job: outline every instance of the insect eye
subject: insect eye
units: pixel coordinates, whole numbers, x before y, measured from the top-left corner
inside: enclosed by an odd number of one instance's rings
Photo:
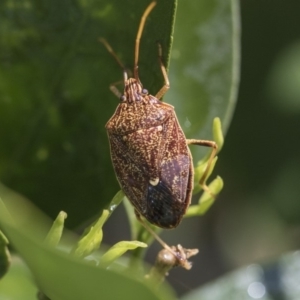
[[[124,95],[123,94],[120,98],[121,103],[122,102],[126,101],[126,96]]]
[[[143,94],[147,95],[148,94],[148,90],[147,89],[143,89],[142,92]]]

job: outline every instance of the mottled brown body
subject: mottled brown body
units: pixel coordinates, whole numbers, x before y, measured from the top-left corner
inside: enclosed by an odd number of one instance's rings
[[[140,84],[133,77],[125,81],[124,99],[118,106],[115,113],[106,125],[110,144],[111,156],[116,175],[122,189],[137,211],[150,222],[162,228],[169,228],[176,227],[180,222],[190,202],[193,185],[193,170],[191,157],[184,134],[179,124],[173,107],[144,92]]]
[[[188,144],[202,145],[213,148],[205,170],[199,183],[205,191],[211,192],[205,183],[209,168],[217,149],[216,143],[212,141],[200,140],[187,140],[178,122],[173,106],[159,101],[169,88],[169,82],[166,70],[162,61],[162,50],[159,44],[159,60],[162,73],[166,84],[159,90],[155,96],[150,95],[147,90],[143,88],[138,75],[139,44],[146,18],[157,3],[152,1],[146,9],[142,17],[137,35],[135,49],[134,78],[129,78],[124,70],[124,93],[119,92],[115,85],[109,86],[113,93],[119,97],[121,101],[111,119],[107,122],[106,127],[109,139],[112,161],[117,178],[123,191],[134,207],[138,217],[143,216],[151,223],[163,228],[172,228],[177,227],[190,204],[194,178],[192,160]],[[125,70],[123,65],[107,42],[101,38],[100,40],[114,57],[120,66]],[[176,257],[175,252],[165,244],[161,242],[164,247],[169,249]]]

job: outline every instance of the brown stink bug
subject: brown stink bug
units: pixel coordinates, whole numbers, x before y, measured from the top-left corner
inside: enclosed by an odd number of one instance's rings
[[[100,39],[110,53],[114,56],[118,63],[124,70],[124,90],[123,94],[119,92],[115,85],[110,86],[111,91],[120,98],[120,103],[115,112],[106,125],[110,146],[112,161],[117,178],[123,191],[134,207],[137,217],[143,216],[151,223],[162,228],[174,228],[179,225],[191,201],[193,187],[194,174],[191,153],[187,145],[192,144],[213,147],[206,170],[199,183],[205,191],[210,191],[205,183],[209,168],[217,150],[217,145],[214,141],[186,139],[175,114],[174,107],[160,100],[170,87],[166,69],[162,61],[162,50],[159,44],[159,61],[165,83],[155,96],[151,95],[143,86],[139,79],[138,72],[139,44],[146,19],[157,2],[151,2],[145,11],[141,19],[136,39],[135,48],[134,77],[128,78],[127,72],[106,40]]]

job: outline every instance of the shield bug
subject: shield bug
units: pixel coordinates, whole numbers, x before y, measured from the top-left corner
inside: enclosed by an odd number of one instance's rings
[[[151,2],[142,16],[136,37],[133,76],[129,78],[124,66],[118,58],[107,41],[101,38],[100,40],[124,70],[124,90],[122,94],[113,83],[110,87],[111,91],[120,98],[120,102],[115,112],[106,125],[110,145],[111,157],[115,172],[120,185],[125,194],[134,207],[138,219],[142,216],[155,225],[162,228],[174,228],[178,226],[190,203],[193,187],[194,174],[191,154],[188,146],[190,144],[213,147],[206,170],[199,182],[203,189],[210,192],[205,183],[209,168],[217,150],[217,145],[214,141],[186,139],[177,119],[174,107],[160,100],[170,87],[166,69],[162,60],[162,47],[158,44],[158,54],[160,66],[165,82],[164,86],[153,96],[143,86],[139,79],[138,71],[139,45],[146,19],[156,4],[156,2]]]

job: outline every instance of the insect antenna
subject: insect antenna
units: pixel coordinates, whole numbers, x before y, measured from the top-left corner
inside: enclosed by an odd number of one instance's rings
[[[110,54],[111,54],[118,64],[123,70],[123,81],[119,81],[111,84],[110,86],[110,90],[119,98],[121,97],[122,93],[117,89],[116,85],[117,85],[123,82],[125,84],[128,78],[128,73],[129,71],[129,74],[133,73],[129,69],[128,72],[124,65],[118,57],[108,42],[103,38],[99,38],[99,42],[101,42],[105,47]]]
[[[136,37],[135,48],[134,70],[134,78],[139,81],[138,71],[138,67],[139,51],[140,41],[142,34],[144,28],[145,22],[148,16],[157,3],[154,1],[149,4],[141,18],[139,27],[138,32]]]
[[[99,38],[99,42],[100,42],[104,45],[107,50],[114,58],[119,65],[123,70],[126,70],[125,66],[123,64],[118,57],[108,42],[103,38]]]

